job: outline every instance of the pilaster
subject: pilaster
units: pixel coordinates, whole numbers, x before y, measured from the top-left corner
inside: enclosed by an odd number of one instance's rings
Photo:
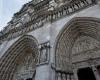
[[[39,57],[37,66],[36,71],[36,73],[35,80],[51,80],[50,77],[50,73],[51,69],[50,71],[51,67],[49,64],[50,59],[49,61],[50,57],[49,59],[50,55],[50,43],[48,42],[46,42],[39,45]]]
[[[74,76],[74,80],[78,80],[78,76],[77,73],[78,69],[73,69]]]

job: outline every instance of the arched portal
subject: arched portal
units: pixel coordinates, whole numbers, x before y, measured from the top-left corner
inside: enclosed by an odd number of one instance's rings
[[[94,63],[93,61],[100,58],[99,49],[100,51],[100,20],[96,18],[86,17],[78,17],[73,19],[68,23],[66,24],[59,34],[56,41],[55,52],[55,65],[57,70],[61,70],[66,72],[69,73],[73,73],[73,67],[76,68],[77,65],[78,68],[85,67],[87,67],[93,65]],[[73,66],[74,64],[75,66]]]
[[[31,80],[31,78],[34,78],[36,65],[38,60],[37,61],[38,57],[38,44],[36,39],[32,36],[28,35],[25,35],[23,36],[19,39],[13,44],[12,45],[6,52],[0,60],[0,80],[25,80],[29,79]]]

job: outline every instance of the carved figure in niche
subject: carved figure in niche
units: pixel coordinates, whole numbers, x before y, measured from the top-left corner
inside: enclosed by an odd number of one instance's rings
[[[22,25],[22,23],[19,23],[14,26],[16,27],[21,27]]]
[[[53,0],[49,2],[49,7],[51,7],[47,10],[55,10],[53,9],[57,7],[57,3]]]
[[[40,2],[44,0],[32,0],[34,5],[35,5]]]
[[[21,19],[21,20],[23,24],[27,23],[30,19],[30,17],[28,13],[27,13],[23,15]]]
[[[40,54],[39,63],[46,62],[48,61],[49,57],[50,44],[51,43],[48,42],[40,44]]]
[[[46,49],[42,49],[44,50],[41,50],[40,62],[45,62],[47,59],[47,54]]]
[[[29,66],[30,64],[31,66],[32,60],[31,56],[27,56],[25,59],[25,70],[28,70]]]

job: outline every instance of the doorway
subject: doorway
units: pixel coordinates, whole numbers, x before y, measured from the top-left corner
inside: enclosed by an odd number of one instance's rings
[[[86,68],[79,69],[77,75],[78,73],[78,80],[96,80],[96,79],[93,72],[91,68],[88,67]]]
[[[25,79],[28,80],[32,80],[32,78],[27,78],[29,79]]]
[[[97,70],[100,77],[100,64],[98,67],[97,65]]]

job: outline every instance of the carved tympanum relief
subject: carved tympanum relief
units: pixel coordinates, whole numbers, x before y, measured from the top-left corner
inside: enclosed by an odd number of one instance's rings
[[[80,36],[75,42],[73,48],[72,47],[72,52],[73,54],[77,54],[81,52],[91,50],[95,48],[99,48],[100,46],[100,42],[96,40],[95,39],[88,36]]]
[[[16,72],[15,72],[13,80],[25,80],[29,78],[33,78],[33,76],[35,73],[35,64],[36,66],[35,58],[33,58],[32,54],[27,55],[29,54],[25,55],[25,57],[19,61],[18,62],[17,69],[16,67]]]
[[[100,52],[99,50],[100,48],[100,42],[93,38],[88,36],[82,36],[78,37],[73,46],[72,51],[72,62],[75,62],[87,60],[91,58],[95,58],[93,57],[96,56],[96,54]]]
[[[72,63],[76,62],[81,61],[87,60],[91,58],[95,58],[93,57],[96,56],[100,51],[100,42],[97,40],[91,37],[82,35],[76,39],[73,45],[72,49],[70,49],[69,53],[66,49],[66,45],[67,46],[65,43],[67,42],[64,43],[61,43],[61,45],[62,47],[57,50],[56,53],[56,58],[57,56],[56,61],[56,67],[59,69],[63,70],[70,71],[71,67],[72,67]],[[58,45],[59,47],[59,44]],[[67,52],[64,52],[65,51]]]

